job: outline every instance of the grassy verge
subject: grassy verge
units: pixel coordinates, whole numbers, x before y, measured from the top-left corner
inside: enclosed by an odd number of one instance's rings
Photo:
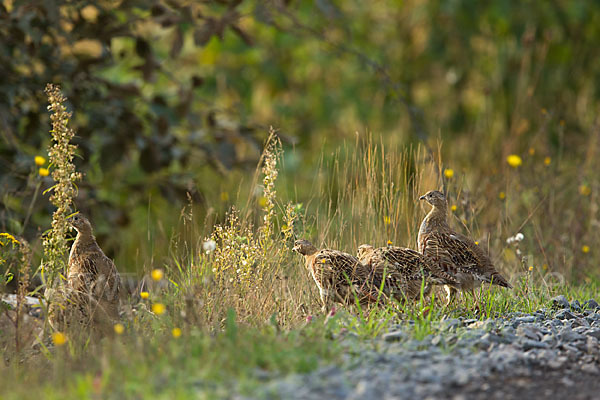
[[[336,339],[342,330],[354,332],[362,342],[386,332],[390,323],[411,320],[405,327],[408,337],[420,339],[439,331],[439,322],[447,317],[500,318],[510,312],[530,312],[549,306],[550,299],[559,293],[582,302],[597,295],[597,284],[592,265],[597,256],[589,245],[598,234],[592,225],[578,225],[577,238],[550,235],[554,232],[569,232],[569,227],[580,211],[595,214],[595,209],[587,201],[590,191],[566,184],[560,192],[553,184],[569,179],[562,174],[540,183],[537,191],[530,188],[538,175],[548,177],[552,164],[533,165],[533,158],[523,160],[515,154],[501,179],[476,174],[461,176],[441,162],[441,152],[425,148],[394,148],[368,139],[341,146],[338,153],[320,163],[315,174],[288,174],[281,165],[286,156],[275,134],[271,135],[251,183],[230,182],[233,187],[221,193],[221,200],[229,202],[227,193],[237,193],[237,199],[224,217],[208,213],[196,215],[197,206],[190,204],[173,218],[172,208],[166,207],[161,219],[147,211],[147,235],[130,235],[123,240],[151,250],[151,255],[142,259],[142,278],[129,295],[121,323],[115,326],[115,336],[98,341],[79,341],[73,332],[60,332],[49,347],[47,331],[33,356],[14,347],[10,338],[11,331],[1,326],[2,347],[6,362],[0,369],[0,387],[6,398],[123,397],[226,397],[232,390],[249,391],[261,383],[260,378],[309,371],[325,363],[336,362],[347,348]],[[307,237],[317,244],[354,253],[362,242],[380,246],[388,242],[413,247],[418,225],[424,214],[416,200],[421,193],[441,186],[449,193],[452,224],[479,240],[491,253],[499,269],[509,277],[515,289],[484,288],[479,294],[480,313],[474,314],[474,301],[468,294],[446,309],[438,293],[433,301],[423,299],[415,304],[383,304],[380,308],[339,310],[332,318],[321,315],[317,291],[300,258],[290,251],[294,238]],[[559,203],[568,211],[563,218],[546,218],[562,199],[568,198],[565,191],[578,201]],[[518,240],[510,240],[519,231],[524,232]],[[567,282],[586,282],[572,287]]]

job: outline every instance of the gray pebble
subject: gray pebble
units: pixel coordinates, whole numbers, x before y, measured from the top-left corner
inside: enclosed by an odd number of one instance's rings
[[[600,306],[594,299],[590,299],[585,302],[584,303],[583,307],[590,310],[595,310],[600,308]]]
[[[585,336],[572,330],[571,328],[565,327],[558,333],[558,337],[563,341],[570,342],[578,340],[582,340],[585,339]]]
[[[401,341],[407,336],[401,331],[399,329],[398,331],[394,331],[386,333],[382,336],[383,339],[388,342]]]
[[[558,312],[555,317],[558,319],[564,320],[565,319],[575,319],[576,317],[574,314],[567,310],[562,310]]]
[[[527,339],[523,339],[520,343],[524,351],[527,351],[533,349],[547,349],[550,347],[548,343]]]
[[[553,308],[558,309],[566,309],[570,307],[570,305],[568,301],[564,295],[560,295],[551,299],[552,305]]]

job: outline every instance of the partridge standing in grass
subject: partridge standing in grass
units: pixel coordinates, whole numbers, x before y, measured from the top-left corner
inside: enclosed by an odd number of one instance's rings
[[[70,218],[70,223],[77,230],[77,235],[70,252],[66,285],[58,293],[50,291],[55,301],[58,296],[64,297],[62,304],[51,306],[50,311],[51,324],[55,320],[60,324],[70,326],[93,326],[105,333],[111,331],[114,323],[118,321],[120,282],[120,276],[112,260],[106,256],[98,245],[92,231],[91,223],[82,214],[77,214]]]
[[[487,254],[471,239],[452,230],[447,221],[447,202],[444,194],[439,191],[430,191],[419,198],[430,204],[432,208],[421,224],[418,236],[418,250],[439,264],[441,268],[456,280],[457,284],[449,284],[445,286],[447,292],[449,305],[457,290],[470,291],[474,295],[474,289],[478,287],[484,282],[494,284],[508,288],[512,287],[508,282],[495,268]]]
[[[297,240],[294,245],[293,250],[304,256],[306,265],[319,289],[320,296],[323,306],[323,312],[327,311],[332,301],[347,305],[355,304],[356,299],[364,305],[378,300],[378,289],[369,284],[369,269],[354,256],[337,250],[325,249],[320,250],[307,240]]]
[[[359,260],[369,268],[373,277],[373,285],[381,285],[385,275],[385,283],[381,286],[385,294],[400,301],[409,300],[419,300],[422,288],[425,296],[430,290],[432,284],[457,284],[457,281],[426,256],[414,250],[407,248],[392,246],[377,248],[367,244],[359,246],[357,255]]]

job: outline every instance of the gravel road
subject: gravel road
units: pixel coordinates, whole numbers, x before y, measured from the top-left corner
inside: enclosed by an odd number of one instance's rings
[[[439,333],[420,340],[411,339],[406,333],[408,323],[390,326],[389,332],[371,342],[360,341],[350,333],[340,340],[347,341],[349,350],[340,365],[323,367],[309,374],[289,376],[272,380],[266,379],[260,391],[248,398],[289,399],[497,399],[543,398],[600,399],[600,306],[592,299],[582,305],[576,301],[569,303],[563,295],[553,298],[551,307],[530,313],[511,313],[503,318],[483,320],[449,319],[440,322]]]

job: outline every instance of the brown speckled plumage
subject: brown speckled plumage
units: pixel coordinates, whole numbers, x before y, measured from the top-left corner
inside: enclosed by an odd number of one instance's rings
[[[55,321],[58,325],[62,324],[71,325],[75,323],[85,326],[94,326],[108,332],[112,330],[112,325],[118,321],[119,313],[120,276],[112,260],[106,256],[98,245],[92,231],[91,223],[80,213],[70,218],[70,222],[78,233],[70,252],[66,284],[57,291],[49,291],[55,299],[61,297],[65,299],[50,309],[51,322]]]
[[[444,271],[435,263],[422,254],[409,248],[391,246],[376,248],[370,245],[364,244],[359,247],[357,255],[360,261],[367,266],[371,272],[373,285],[380,286],[385,274],[385,282],[383,286],[383,292],[387,295],[395,298],[400,301],[405,300],[416,300],[420,297],[422,286],[424,289],[424,294],[428,293],[432,284],[457,284],[456,280]]]
[[[449,285],[453,290],[449,290],[449,302],[454,290],[472,290],[477,287],[483,282],[495,284],[504,287],[511,288],[510,284],[496,269],[485,251],[470,238],[456,232],[451,229],[447,221],[447,203],[444,194],[438,191],[431,191],[420,197],[433,207],[421,224],[418,236],[418,250],[438,263],[440,267],[454,278],[459,283]]]
[[[293,250],[301,254],[305,257],[306,266],[318,287],[324,311],[328,309],[332,301],[347,305],[355,304],[357,298],[362,305],[377,301],[378,294],[376,289],[369,284],[370,277],[368,268],[352,255],[337,250],[325,249],[319,250],[307,240],[297,240],[294,245]]]

